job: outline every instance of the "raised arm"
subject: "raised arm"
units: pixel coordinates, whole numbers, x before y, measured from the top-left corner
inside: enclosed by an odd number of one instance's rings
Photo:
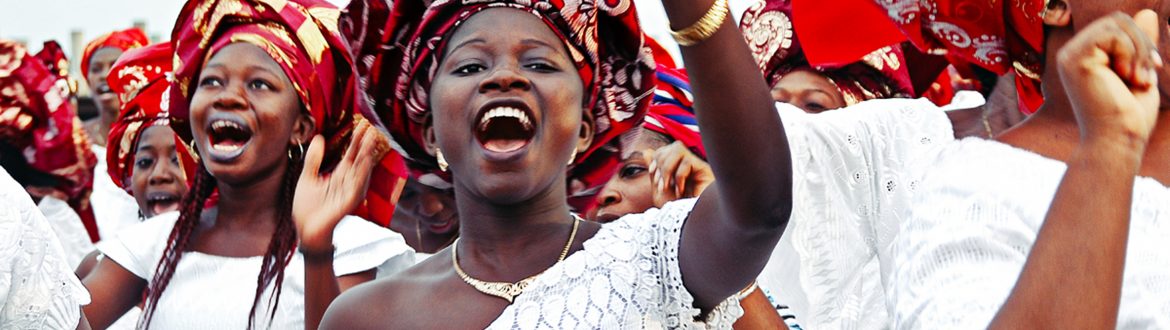
[[[1058,68],[1075,110],[1080,127],[1081,141],[1072,157],[1015,288],[992,322],[991,328],[1115,328],[1119,309],[1134,185],[1148,139],[1158,115],[1159,98],[1155,68],[1161,65],[1150,39],[1157,40],[1158,18],[1148,9],[1133,18],[1120,14],[1104,17],[1082,30],[1059,52]],[[1143,36],[1143,28],[1152,38]]]
[[[773,248],[787,224],[792,205],[792,176],[790,151],[784,130],[765,82],[729,12],[726,12],[715,33],[696,44],[682,47],[682,55],[691,80],[697,115],[709,161],[717,179],[712,188],[705,190],[683,228],[680,250],[680,265],[686,287],[695,298],[696,307],[708,309],[750,284],[765,265]],[[711,11],[728,10],[726,0],[668,0],[663,2],[673,30],[677,31],[709,21],[699,19]]]
[[[338,278],[334,270],[333,232],[343,217],[357,207],[365,195],[373,167],[389,150],[387,139],[367,122],[363,120],[356,125],[349,145],[341,161],[331,173],[318,173],[324,154],[325,139],[319,135],[314,137],[308,148],[302,173],[295,191],[293,215],[297,230],[300,251],[305,261],[305,329],[317,329],[328,307],[343,290],[373,279],[375,271],[371,270]]]

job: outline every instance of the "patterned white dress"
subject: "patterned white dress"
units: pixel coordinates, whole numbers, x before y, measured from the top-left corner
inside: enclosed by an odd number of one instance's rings
[[[865,329],[888,328],[892,323],[887,312],[886,297],[883,287],[890,271],[890,246],[901,222],[908,217],[920,178],[942,147],[953,140],[953,129],[943,110],[924,99],[889,99],[866,101],[847,108],[810,115],[788,104],[776,103],[784,124],[792,152],[794,185],[794,209],[788,226],[759,279],[760,286],[783,301],[808,329]]]
[[[896,243],[895,271],[888,287],[897,328],[912,329],[981,329],[986,327],[1007,298],[1016,283],[1067,166],[1061,162],[998,142],[969,138],[950,144],[941,155],[934,168],[923,180],[911,220],[905,222]],[[1118,324],[1119,329],[1170,329],[1170,189],[1151,178],[1138,177],[1135,184]],[[1063,299],[1079,299],[1071,295]]]
[[[0,167],[0,329],[75,329],[81,317],[81,306],[88,304],[90,297],[67,263],[65,255],[59,242],[48,222],[33,203],[25,190],[4,170]]]
[[[682,225],[695,204],[695,198],[668,203],[661,209],[652,209],[642,214],[628,215],[614,222],[605,224],[595,236],[584,242],[583,250],[576,252],[539,275],[487,329],[728,329],[744,313],[734,296],[724,301],[706,316],[706,322],[696,320],[701,311],[693,306],[694,299],[684,286],[679,265],[679,244]]]

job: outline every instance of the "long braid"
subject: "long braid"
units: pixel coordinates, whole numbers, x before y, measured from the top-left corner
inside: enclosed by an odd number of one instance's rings
[[[295,159],[290,158],[285,173],[277,213],[277,222],[275,230],[261,265],[261,272],[257,279],[257,287],[252,308],[249,314],[249,329],[253,328],[255,317],[260,300],[269,283],[274,283],[273,295],[269,297],[268,305],[269,323],[274,319],[282,290],[285,268],[292,259],[296,242],[296,235],[295,228],[292,218],[292,206],[294,194],[303,163],[301,159]],[[297,158],[303,158],[302,154]]]
[[[156,267],[153,278],[150,282],[147,289],[143,294],[146,301],[146,307],[144,317],[139,320],[138,328],[148,328],[162,294],[174,274],[176,267],[184,252],[188,250],[192,235],[200,220],[205,201],[210,197],[216,186],[216,179],[208,172],[204,166],[200,163],[196,171],[194,184],[189,194],[183,199],[180,214],[168,238],[165,250]]]

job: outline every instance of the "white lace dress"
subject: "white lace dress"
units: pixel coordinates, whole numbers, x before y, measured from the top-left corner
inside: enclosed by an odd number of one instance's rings
[[[923,180],[913,216],[904,226],[896,243],[896,271],[889,290],[895,310],[894,316],[898,329],[981,329],[986,327],[1009,295],[1017,280],[1067,167],[1064,163],[998,142],[969,138],[951,144],[940,157],[933,170]],[[1170,189],[1151,178],[1139,177],[1135,184],[1118,324],[1119,329],[1170,329]],[[1079,299],[1071,295],[1064,299]]]
[[[889,271],[889,247],[901,221],[907,217],[921,175],[942,146],[953,140],[953,129],[943,110],[923,99],[890,99],[863,102],[848,108],[810,115],[788,104],[777,103],[777,108],[784,123],[793,157],[794,207],[789,225],[759,278],[759,285],[785,303],[808,329],[864,329],[887,328],[892,323],[887,312],[883,283]]]
[[[694,199],[670,202],[661,209],[652,209],[642,214],[629,215],[604,226],[595,236],[584,242],[584,248],[539,275],[487,329],[728,329],[744,313],[738,301],[731,296],[709,314],[706,322],[695,321],[701,312],[693,306],[693,298],[684,286],[679,265],[679,244],[682,225],[694,205]]]
[[[158,329],[246,329],[256,290],[258,276],[263,257],[227,257],[188,251],[183,255],[171,280],[161,298],[150,327]],[[334,230],[334,271],[338,277],[378,268],[378,275],[392,274],[413,264],[413,253],[401,235],[357,217],[346,216]],[[98,244],[98,248],[107,258],[116,262],[135,275],[148,281],[152,279],[169,235],[178,217],[178,212],[160,215],[137,224]],[[273,291],[271,285],[259,302],[255,321],[255,329],[304,329],[304,294],[305,290],[303,257],[297,252],[286,267],[282,291],[273,321],[269,324],[268,301]]]
[[[81,306],[88,304],[90,299],[88,292],[76,277],[66,261],[63,250],[50,226],[21,185],[12,179],[7,172],[0,168],[0,329],[75,329],[81,317]]]

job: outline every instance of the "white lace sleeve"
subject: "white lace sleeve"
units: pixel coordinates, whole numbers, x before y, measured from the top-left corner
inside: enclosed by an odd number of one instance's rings
[[[95,248],[79,216],[66,202],[52,197],[45,197],[37,205],[60,240],[65,256],[65,260],[70,267],[76,268],[85,256],[92,252]]]
[[[334,256],[334,271],[337,276],[353,274],[377,268],[379,276],[387,276],[414,265],[414,251],[406,244],[404,239],[401,235],[386,228],[380,227],[359,217],[347,216],[338,225],[334,231],[334,242],[336,249]]]
[[[0,168],[0,329],[75,329],[81,317],[81,306],[89,303],[89,295],[67,264],[60,243],[44,217],[34,205],[23,188]]]
[[[681,231],[684,223],[694,206],[696,199],[687,199],[669,203],[661,209],[653,209],[643,214],[642,220],[635,223],[643,225],[641,237],[646,243],[639,252],[644,260],[652,261],[664,289],[663,302],[668,328],[703,329],[730,329],[732,324],[744,314],[736,296],[732,295],[718,305],[706,316],[705,321],[700,319],[701,311],[694,307],[694,298],[684,285],[679,260],[679,245],[681,238]]]

